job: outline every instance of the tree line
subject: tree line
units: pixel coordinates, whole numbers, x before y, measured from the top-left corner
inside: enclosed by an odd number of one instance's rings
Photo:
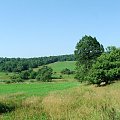
[[[0,71],[7,72],[20,72],[31,69],[36,68],[39,66],[44,65],[45,65],[56,62],[61,61],[74,61],[75,59],[74,55],[72,54],[70,55],[66,55],[52,56],[46,57],[30,58],[2,58],[1,56],[0,61]]]

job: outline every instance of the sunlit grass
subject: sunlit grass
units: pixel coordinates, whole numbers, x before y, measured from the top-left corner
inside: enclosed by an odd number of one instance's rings
[[[40,96],[48,94],[50,91],[53,91],[66,89],[79,85],[79,83],[77,82],[64,82],[58,83],[52,82],[48,83],[44,83],[40,82],[42,83],[24,83],[8,84],[0,84],[0,95],[10,94],[17,93],[21,92],[28,95],[29,96],[34,95],[38,95]]]
[[[75,63],[77,62],[73,61],[65,61],[61,62],[57,62],[49,64],[47,65],[53,69],[53,73],[54,72],[60,73],[63,69],[67,68],[71,70],[75,70]],[[35,67],[34,71],[39,71],[37,70],[42,67],[36,68]]]
[[[70,89],[59,90],[55,90],[44,96],[37,96],[39,95],[33,96],[29,96],[24,99],[22,99],[18,101],[17,98],[24,95],[24,93],[17,93],[10,97],[9,95],[5,98],[0,98],[1,100],[4,99],[8,104],[13,98],[13,103],[17,105],[16,110],[9,113],[3,114],[2,113],[1,118],[3,120],[17,120],[19,117],[19,120],[42,120],[40,119],[47,120],[119,120],[120,118],[120,82],[116,82],[116,83],[103,87],[96,87],[92,85],[87,86],[87,85],[82,84],[78,86],[71,87]]]

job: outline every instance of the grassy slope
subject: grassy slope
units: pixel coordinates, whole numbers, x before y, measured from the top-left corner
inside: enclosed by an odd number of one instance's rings
[[[74,79],[74,75],[65,75],[61,74],[61,72],[63,69],[67,68],[71,70],[75,70],[75,65],[76,61],[66,61],[62,62],[57,62],[49,64],[47,65],[53,69],[53,77],[60,77],[58,76],[62,75],[63,79],[59,80],[62,81],[73,81]],[[42,67],[41,66],[38,68],[35,68],[34,71],[38,71],[38,69]],[[57,79],[57,81],[58,81],[58,80]]]
[[[62,62],[57,62],[50,64],[47,65],[49,66],[54,70],[52,71],[57,73],[58,76],[60,74],[61,70],[65,69],[66,68],[71,69],[69,70],[74,70],[75,68],[75,61],[66,61]],[[15,74],[14,73],[10,73],[0,72],[0,81],[5,80],[9,80],[11,75]],[[38,70],[41,66],[39,68],[35,68],[34,71],[38,71]],[[67,76],[64,77],[68,78],[67,77],[69,78],[70,76],[65,77]],[[72,76],[72,78],[73,78],[73,77]]]
[[[73,61],[66,61],[62,62],[57,62],[49,64],[47,65],[52,68],[54,72],[56,72],[60,73],[61,71],[62,70],[66,68],[71,69],[69,70],[74,70],[75,68],[75,63],[77,62]],[[42,67],[36,68],[35,67],[34,71],[39,71],[37,70]]]
[[[11,75],[14,73],[10,73],[0,72],[0,80],[9,80]]]
[[[67,61],[63,62],[58,62],[47,65],[52,68],[54,72],[56,72],[60,73],[63,69],[67,68],[71,70],[75,70],[75,61]]]

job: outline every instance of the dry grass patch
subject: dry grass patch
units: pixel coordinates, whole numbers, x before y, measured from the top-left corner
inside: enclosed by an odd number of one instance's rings
[[[100,88],[93,86],[81,86],[79,87],[70,89],[72,90],[67,90],[63,92],[51,94],[44,98],[42,102],[44,110],[49,117],[50,120],[79,120],[77,119],[84,120],[116,120],[120,118],[120,90],[118,89],[114,90],[110,87],[106,86],[107,87],[100,87]]]

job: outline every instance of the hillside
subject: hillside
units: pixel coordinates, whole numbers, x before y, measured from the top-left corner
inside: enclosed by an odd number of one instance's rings
[[[58,80],[63,81],[73,81],[74,79],[74,74],[69,75],[61,74],[61,71],[66,68],[70,69],[71,71],[75,71],[75,67],[76,61],[65,61],[61,62],[57,62],[46,65],[50,67],[53,69],[53,78],[55,78],[58,82]],[[34,71],[38,71],[42,66],[39,67],[34,69]],[[62,77],[62,79],[58,79],[60,78],[61,75]]]
[[[75,70],[75,63],[77,62],[73,61],[64,61],[60,62],[57,62],[46,65],[50,67],[54,70],[52,71],[55,72],[60,73],[63,69],[67,68],[71,70]],[[34,71],[37,71],[40,67],[41,69],[41,66],[39,67],[34,69]]]
[[[73,61],[65,61],[63,62],[57,62],[49,64],[48,66],[52,68],[54,72],[56,72],[60,73],[63,69],[67,68],[71,70],[75,70],[75,63],[77,62]]]
[[[75,70],[75,63],[77,62],[73,61],[63,61],[61,62],[57,62],[49,64],[46,65],[50,67],[53,69],[53,74],[54,72],[53,76],[56,77],[54,76],[58,77],[62,74],[60,73],[63,69],[67,68],[71,70]],[[0,81],[9,80],[11,80],[11,76],[15,74],[15,72],[0,72]],[[68,78],[72,77],[73,79],[74,77],[74,75],[68,75],[70,76],[63,75],[63,77]],[[35,71],[39,71],[37,70],[39,69],[43,66],[40,66],[37,68],[32,69]]]

